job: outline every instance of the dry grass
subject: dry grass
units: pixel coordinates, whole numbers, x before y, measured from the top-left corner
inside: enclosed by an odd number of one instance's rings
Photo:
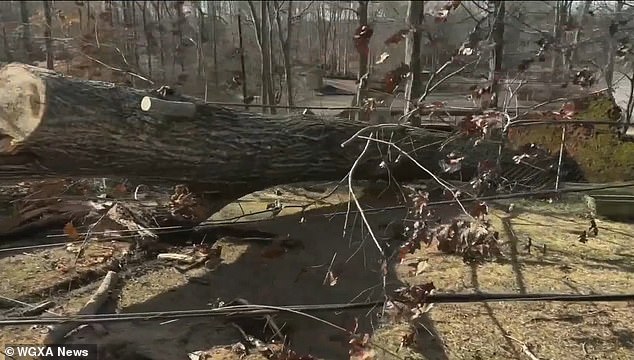
[[[225,300],[238,295],[253,302],[283,304],[345,302],[376,284],[376,276],[372,274],[374,252],[369,242],[360,248],[358,233],[350,239],[341,240],[342,217],[310,217],[305,224],[299,224],[299,215],[288,214],[274,221],[253,225],[262,231],[287,232],[303,241],[307,249],[290,252],[279,258],[263,259],[258,244],[223,243],[223,266],[211,272],[193,271],[186,276],[173,270],[170,266],[152,266],[124,278],[118,304],[122,311],[151,311],[205,307],[219,297]],[[589,222],[581,216],[586,211],[582,201],[557,204],[521,201],[511,217],[500,211],[494,211],[491,219],[506,243],[504,260],[479,266],[465,265],[460,258],[425,249],[411,256],[427,259],[429,266],[423,274],[411,278],[406,265],[396,266],[396,281],[415,283],[431,281],[443,292],[492,292],[625,293],[634,290],[634,253],[632,246],[634,225],[599,220],[600,235],[585,244],[578,243],[576,232],[586,229]],[[517,342],[509,339],[507,335],[524,342],[539,359],[634,359],[634,330],[631,325],[634,312],[631,305],[620,303],[492,303],[484,304],[436,305],[418,332],[417,347],[398,349],[402,336],[411,329],[403,324],[380,328],[373,333],[373,341],[388,351],[377,350],[378,359],[528,359]],[[132,341],[130,334],[135,333],[134,349],[157,359],[180,358],[185,350],[215,349],[214,359],[238,359],[231,352],[220,348],[238,340],[235,331],[225,324],[207,319],[191,319],[161,325],[150,322],[106,324],[108,331],[105,335],[97,328],[85,328],[74,341],[123,343]],[[48,257],[64,257],[63,250],[54,250],[60,252],[42,251],[0,259],[0,271],[6,275],[1,285],[2,295],[17,297],[59,277],[50,267]],[[288,322],[288,329],[295,337],[298,351],[322,354],[325,359],[344,358],[347,340],[338,332],[307,320],[279,318],[280,323]],[[337,286],[322,286],[325,268],[311,270],[299,276],[302,268],[328,263],[335,251],[339,259],[352,258]],[[93,288],[87,287],[58,296],[56,312],[72,313],[84,303]],[[3,328],[0,343],[30,342],[39,337],[41,330],[24,327]],[[246,212],[262,210],[272,198],[268,195],[251,197],[242,206]],[[375,214],[370,221],[378,226],[393,220],[395,214]],[[322,315],[331,321],[341,324],[351,321],[346,313]],[[545,256],[537,246],[529,255],[524,247],[530,235],[535,245],[548,245]],[[231,217],[243,211],[233,204],[223,216]],[[286,204],[305,203],[305,199],[295,194]],[[187,277],[197,277],[206,281],[208,285],[188,282]],[[343,202],[348,198],[343,190],[331,203]],[[313,211],[313,215],[343,210],[339,208]]]
[[[472,291],[534,293],[631,293],[634,289],[634,225],[598,220],[599,235],[585,244],[577,242],[578,232],[588,229],[589,221],[581,217],[584,207],[580,201],[559,205],[522,201],[511,216],[501,211],[494,211],[491,218],[506,244],[504,261],[477,266],[464,265],[459,258],[451,257],[426,249],[412,256],[428,259],[429,265],[426,273],[414,278],[410,278],[403,267],[399,272],[399,278],[412,283],[433,281],[441,292],[468,292]],[[445,345],[447,359],[528,359],[520,344],[506,337],[511,336],[527,344],[533,353],[541,359],[634,359],[634,312],[631,304],[619,303],[592,303],[578,304],[545,302],[541,303],[499,303],[464,305],[439,305],[432,310],[431,317]],[[533,248],[530,255],[525,247],[529,236],[539,246],[546,244],[546,255],[542,254],[539,247]]]

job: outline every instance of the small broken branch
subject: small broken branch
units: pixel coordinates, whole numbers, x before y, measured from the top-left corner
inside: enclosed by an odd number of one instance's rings
[[[117,283],[118,277],[117,273],[113,271],[109,271],[96,291],[90,298],[83,308],[78,311],[77,315],[95,315],[103,305],[109,298]],[[69,322],[67,323],[62,323],[55,326],[47,333],[42,342],[44,345],[62,343],[67,334],[79,326],[79,324],[75,322]]]
[[[507,335],[504,336],[516,342],[521,345],[522,349],[523,352],[532,360],[541,360],[529,349],[527,344],[511,336]]]
[[[170,101],[146,96],[142,98],[140,106],[143,111],[148,113],[166,116],[176,116],[189,118],[193,118],[196,113],[196,105],[190,102],[174,101]]]

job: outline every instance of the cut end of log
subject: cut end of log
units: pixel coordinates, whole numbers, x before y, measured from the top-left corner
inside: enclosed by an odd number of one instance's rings
[[[12,144],[20,143],[27,139],[39,126],[45,111],[46,88],[44,82],[31,71],[31,66],[18,63],[11,63],[0,69],[0,135],[11,138]]]
[[[143,97],[141,103],[141,110],[146,112],[150,111],[152,104],[152,100],[150,97],[146,96],[147,97]]]
[[[170,101],[146,96],[142,98],[140,106],[142,111],[157,115],[183,117],[190,118],[195,117],[196,111],[196,105],[190,102]]]

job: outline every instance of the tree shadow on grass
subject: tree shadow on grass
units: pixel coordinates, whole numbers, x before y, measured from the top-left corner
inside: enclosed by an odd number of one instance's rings
[[[488,315],[496,328],[502,333],[508,349],[511,353],[515,359],[522,359],[521,355],[518,350],[517,350],[513,341],[506,336],[509,334],[495,315],[493,310],[488,303],[482,303]],[[472,285],[476,292],[481,292],[478,277],[478,264],[471,264],[471,281]]]
[[[365,229],[361,230],[361,219],[351,216],[348,224],[356,228],[342,239],[345,216],[328,217],[328,213],[345,211],[347,206],[343,205],[306,212],[304,224],[301,215],[284,216],[271,221],[241,225],[245,229],[255,230],[286,236],[301,241],[303,248],[290,250],[281,256],[272,258],[266,255],[266,245],[251,242],[240,244],[221,243],[223,263],[211,271],[200,270],[184,285],[178,286],[146,300],[124,308],[121,312],[137,312],[200,309],[208,309],[219,299],[228,302],[236,298],[243,298],[254,304],[289,305],[342,303],[384,299],[379,264],[379,253]],[[184,358],[186,352],[209,349],[215,346],[228,345],[241,341],[240,333],[223,318],[198,318],[173,321],[145,321],[105,324],[107,335],[87,332],[70,342],[133,343],[138,352],[154,360],[169,360]],[[299,315],[281,314],[274,317],[276,323],[287,337],[293,350],[301,354],[308,354],[325,359],[344,359],[348,357],[349,337],[343,332],[323,323]],[[372,333],[377,325],[376,315],[380,308],[347,311],[314,313],[317,317],[352,330],[357,318],[360,332]],[[429,331],[419,331],[418,346],[426,359],[443,360],[447,357],[432,320],[425,318],[423,324]],[[404,210],[385,213],[366,214],[378,237],[382,234],[377,230],[378,224],[404,218]],[[157,287],[168,280],[159,277],[131,278],[125,280],[127,284],[138,289]],[[263,337],[262,322],[239,320],[240,327],[258,337]],[[388,268],[387,293],[403,284],[397,279],[393,265]],[[335,275],[336,283],[326,275],[330,267]],[[136,296],[124,288],[121,296],[132,297]]]
[[[510,252],[509,252],[512,268],[515,275],[517,284],[521,294],[526,294],[526,287],[523,274],[522,273],[521,264],[518,255],[518,250],[519,240],[514,231],[511,222],[512,216],[508,216],[501,219],[506,235],[510,242],[509,246]]]

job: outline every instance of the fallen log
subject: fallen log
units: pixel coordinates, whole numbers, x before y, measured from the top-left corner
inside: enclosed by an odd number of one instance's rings
[[[0,152],[0,178],[33,177],[119,177],[150,182],[202,184],[208,189],[215,190],[218,197],[230,201],[257,190],[284,183],[337,180],[345,176],[365,145],[365,140],[356,141],[342,148],[341,144],[368,124],[333,118],[323,118],[307,115],[269,116],[233,110],[208,104],[198,99],[182,96],[172,96],[167,99],[156,99],[156,94],[103,82],[74,79],[45,69],[14,63],[0,69],[0,132],[11,140]],[[407,139],[408,149],[411,145],[427,146],[416,151],[418,162],[434,171],[438,171],[438,161],[456,145],[449,145],[443,153],[438,153],[438,147],[428,144],[439,143],[448,136],[446,132],[400,129],[392,140]],[[375,179],[388,176],[387,171],[379,166],[383,161],[388,162],[387,147],[372,146],[354,172],[357,179]],[[408,161],[402,161],[397,169],[391,169],[393,175],[408,178],[417,178],[428,175]],[[484,146],[469,151],[497,153],[497,146],[488,148]],[[179,102],[177,108],[170,107],[170,102]],[[462,167],[467,170],[470,164],[466,160]],[[144,110],[139,106],[145,97]]]
[[[188,183],[190,190],[205,189],[214,202],[212,212],[244,195],[276,185],[296,182],[337,180],[345,176],[365,146],[366,141],[360,138],[342,148],[341,144],[369,124],[338,118],[301,114],[270,116],[234,110],[206,103],[199,99],[171,94],[158,99],[158,93],[134,89],[103,82],[75,79],[45,69],[14,63],[0,69],[0,179],[105,177],[138,180],[143,183]],[[498,159],[498,144],[486,141],[474,148],[473,139],[446,141],[450,132],[428,129],[415,129],[400,127],[375,129],[382,137],[400,145],[404,149],[418,149],[411,154],[418,163],[435,173],[441,172],[439,162],[452,152],[469,155],[461,162],[460,176],[467,179],[477,172],[478,161]],[[383,144],[372,144],[355,170],[354,179],[385,179],[391,176],[403,180],[426,178],[430,175],[404,156],[397,162],[397,151]],[[512,154],[505,154],[501,162],[513,164]],[[524,137],[513,136],[522,145]],[[557,150],[561,143],[552,141]]]

